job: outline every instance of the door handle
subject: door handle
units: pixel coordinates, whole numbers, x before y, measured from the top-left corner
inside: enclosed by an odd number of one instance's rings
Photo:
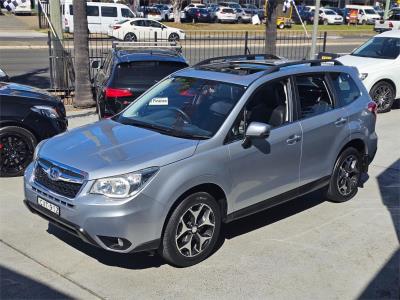
[[[293,135],[289,137],[286,141],[286,142],[288,145],[292,145],[301,140],[301,136],[297,135]]]
[[[337,126],[340,126],[346,123],[347,121],[347,119],[342,117],[343,118],[338,118],[340,119],[336,120],[334,124]]]

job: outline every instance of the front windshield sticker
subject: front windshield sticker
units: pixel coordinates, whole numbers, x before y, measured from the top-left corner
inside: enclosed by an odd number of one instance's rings
[[[149,103],[149,105],[168,105],[168,97],[160,97],[156,98],[153,98]]]

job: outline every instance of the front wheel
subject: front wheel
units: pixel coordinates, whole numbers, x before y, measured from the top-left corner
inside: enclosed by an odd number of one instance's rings
[[[349,147],[342,152],[337,159],[330,181],[326,197],[333,202],[344,202],[349,200],[355,196],[357,192],[361,176],[361,156],[358,150],[352,147]]]
[[[22,176],[26,168],[32,160],[35,147],[37,142],[35,136],[29,131],[23,128],[15,126],[8,126],[0,129],[0,177]]]
[[[135,34],[133,33],[127,33],[124,38],[124,41],[131,42],[136,42],[137,40],[137,38]]]
[[[383,113],[388,112],[390,111],[392,106],[395,99],[395,92],[393,87],[390,83],[383,81],[375,84],[372,88],[370,92],[370,95],[373,100],[377,105],[377,109],[378,113]]]
[[[327,21],[326,18],[323,22],[323,25],[329,25],[328,19]]]
[[[162,257],[171,264],[180,267],[186,267],[197,264],[207,258],[213,250],[217,242],[221,226],[221,214],[219,206],[214,198],[209,194],[205,192],[198,192],[189,196],[180,203],[173,212],[166,225],[161,246],[159,251]]]

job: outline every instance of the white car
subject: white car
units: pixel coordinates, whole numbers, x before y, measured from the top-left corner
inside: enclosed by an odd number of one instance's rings
[[[396,13],[391,14],[387,20],[377,20],[375,23],[374,31],[381,32],[389,30],[399,30],[400,28],[400,10]]]
[[[156,21],[143,18],[137,18],[133,19],[128,19],[115,23],[113,27],[109,31],[108,35],[120,40],[129,41],[151,41],[155,39],[155,35],[157,35],[157,39],[163,40],[176,41],[185,39],[185,32],[179,29],[167,26],[161,23]]]
[[[225,7],[219,7],[215,14],[218,22],[221,23],[237,23],[237,15],[234,9]]]
[[[345,65],[357,67],[361,78],[371,97],[378,104],[378,112],[389,112],[395,99],[400,99],[400,30],[391,30],[380,34],[372,38],[349,55],[343,56],[337,59]]]
[[[203,4],[199,3],[192,3],[188,5],[184,8],[184,11],[186,11],[191,8],[205,8],[207,7]]]

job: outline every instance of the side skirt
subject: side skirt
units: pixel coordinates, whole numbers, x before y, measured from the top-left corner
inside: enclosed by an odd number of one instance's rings
[[[300,187],[281,194],[260,202],[234,212],[228,215],[225,220],[226,223],[245,217],[250,215],[267,209],[291,200],[319,189],[328,185],[330,180],[331,176],[327,176],[312,182]]]

